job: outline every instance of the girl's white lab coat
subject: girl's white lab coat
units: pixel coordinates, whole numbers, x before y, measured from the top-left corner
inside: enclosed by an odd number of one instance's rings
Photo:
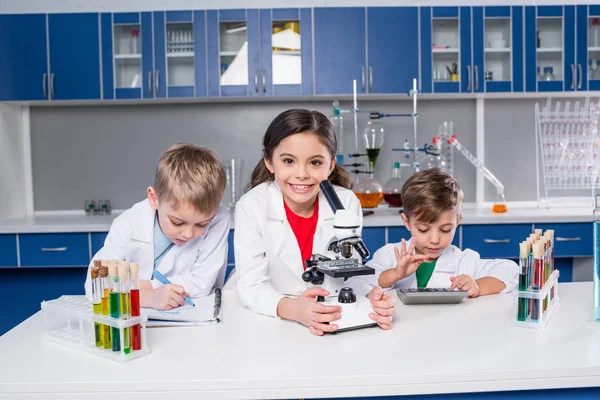
[[[220,204],[218,211],[202,236],[189,241],[182,245],[173,245],[164,256],[156,269],[169,279],[171,283],[181,285],[193,297],[208,295],[215,286],[222,287],[227,263],[227,242],[230,225],[230,212]],[[154,288],[158,287],[162,284],[156,280],[151,280],[154,267],[154,246],[153,242],[155,215],[147,199],[138,203],[118,216],[113,222],[103,247],[93,258],[97,260],[118,260],[140,263],[139,272],[139,280],[150,280]],[[91,284],[89,268],[85,284],[86,296],[91,299]]]
[[[435,288],[445,288],[451,285],[450,277],[465,274],[471,276],[474,280],[486,277],[493,277],[502,281],[506,286],[503,292],[510,292],[516,285],[518,281],[518,267],[516,263],[510,260],[498,259],[481,259],[479,253],[469,249],[463,250],[451,245],[440,255],[436,263],[435,268],[426,287]],[[376,270],[375,280],[384,271],[396,267],[396,258],[394,252],[394,247],[402,248],[400,242],[386,245],[377,251],[367,265]],[[393,288],[417,288],[416,273],[396,282]],[[410,248],[410,239],[406,244],[406,248]]]
[[[257,186],[244,195],[236,204],[235,215],[234,244],[238,294],[242,304],[257,313],[277,317],[277,305],[284,296],[299,296],[308,288],[314,286],[303,281],[301,277],[304,270],[300,251],[296,237],[287,220],[281,190],[275,182],[266,182]],[[313,242],[313,252],[332,257],[336,254],[325,250],[329,242],[334,237],[333,226],[334,214],[321,192],[318,196],[319,205],[317,226]],[[355,212],[362,226],[362,210],[358,200],[352,191],[338,186],[334,187],[345,209]],[[353,277],[345,283],[355,289],[357,295],[366,295],[371,287],[362,279]]]

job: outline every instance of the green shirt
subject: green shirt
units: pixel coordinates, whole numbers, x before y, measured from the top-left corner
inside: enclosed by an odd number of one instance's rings
[[[436,263],[437,259],[431,262],[424,262],[418,267],[416,271],[417,285],[418,288],[424,288],[426,287],[435,268]]]

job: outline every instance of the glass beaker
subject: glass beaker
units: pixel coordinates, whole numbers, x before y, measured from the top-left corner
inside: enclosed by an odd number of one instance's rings
[[[363,138],[366,151],[370,165],[372,165],[372,170],[374,170],[384,139],[385,134],[384,129],[380,122],[380,113],[370,113],[368,122],[364,131]]]
[[[393,169],[393,177],[385,184],[384,189],[384,199],[390,207],[402,207],[402,199],[401,192],[404,182],[404,181],[401,177],[401,168],[399,162],[394,162]]]

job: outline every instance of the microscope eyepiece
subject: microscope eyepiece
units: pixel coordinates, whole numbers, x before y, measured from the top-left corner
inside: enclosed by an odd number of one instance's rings
[[[320,181],[320,187],[328,203],[334,214],[339,210],[343,210],[344,207],[336,192],[331,183],[327,180]]]

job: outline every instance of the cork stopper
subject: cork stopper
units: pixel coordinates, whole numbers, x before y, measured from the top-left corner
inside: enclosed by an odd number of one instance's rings
[[[103,266],[100,268],[99,275],[100,273],[100,278],[106,278],[108,275],[108,268],[107,266]]]
[[[109,260],[101,260],[101,266],[108,267],[109,265]]]
[[[534,231],[537,236],[542,235],[543,230],[541,229],[535,229]]]
[[[101,268],[97,267],[92,267],[90,270],[91,279],[96,279],[98,278],[99,270]]]
[[[102,265],[102,264],[101,260],[94,260],[93,263],[93,267],[97,267],[99,269]]]
[[[138,278],[139,264],[138,262],[131,262],[129,265],[130,276],[131,280],[135,280]]]
[[[109,274],[114,276],[117,275],[118,267],[118,262],[111,260],[108,267]]]
[[[541,258],[541,254],[542,252],[539,244],[535,244],[533,248],[533,255],[534,259],[538,259]]]
[[[128,279],[129,269],[129,262],[124,261],[120,261],[118,267],[118,271],[119,279],[120,281],[124,281]]]
[[[520,258],[527,258],[528,256],[528,247],[526,242],[522,242],[519,246],[520,250]]]

